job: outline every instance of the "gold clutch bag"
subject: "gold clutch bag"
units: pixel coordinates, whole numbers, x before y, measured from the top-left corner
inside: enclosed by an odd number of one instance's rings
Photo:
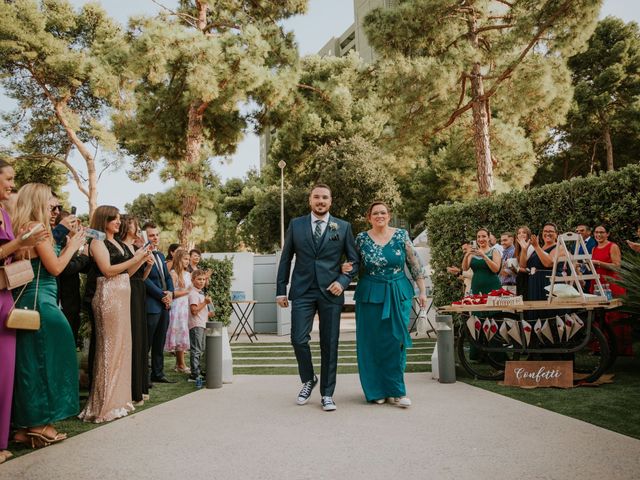
[[[33,309],[15,307],[10,311],[5,323],[7,328],[27,330],[38,330],[40,327],[40,313],[36,310],[37,306],[37,301],[41,263],[38,268],[38,273],[36,281],[36,286]],[[16,305],[27,287],[26,283],[15,300]]]
[[[40,327],[40,315],[38,311],[25,308],[13,308],[9,314],[6,321],[6,328],[28,330],[38,330]]]

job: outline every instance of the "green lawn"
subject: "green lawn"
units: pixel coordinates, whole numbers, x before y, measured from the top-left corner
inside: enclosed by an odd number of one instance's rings
[[[459,380],[484,389],[599,426],[623,434],[640,439],[640,342],[634,344],[634,358],[619,357],[610,373],[615,373],[614,383],[593,387],[578,387],[566,390],[549,388],[531,389],[524,389],[503,386],[493,381],[474,380],[460,367],[457,372]]]
[[[161,384],[155,383],[153,387],[150,391],[150,400],[140,407],[136,407],[136,411],[131,414],[134,415],[139,412],[176,398],[194,391],[196,387],[194,383],[187,382],[187,376],[174,372],[175,360],[174,356],[165,355],[165,373],[168,378],[177,382],[173,384]],[[66,432],[71,437],[99,427],[106,424],[85,423],[76,418],[71,418],[66,420],[58,422],[54,424],[56,429],[61,432]],[[9,450],[17,457],[33,451],[28,446],[10,441]],[[89,392],[81,390],[80,394],[81,398],[80,403],[82,409]]]

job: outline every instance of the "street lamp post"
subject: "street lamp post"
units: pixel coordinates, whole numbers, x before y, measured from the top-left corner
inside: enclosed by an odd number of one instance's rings
[[[284,169],[286,165],[285,161],[282,160],[278,162],[278,166],[281,171],[281,189],[280,187],[281,192],[280,219],[281,241],[281,249],[284,245],[284,237],[285,233],[284,228]]]

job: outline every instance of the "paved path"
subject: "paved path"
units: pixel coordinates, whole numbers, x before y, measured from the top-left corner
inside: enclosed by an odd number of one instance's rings
[[[234,383],[217,390],[202,390],[120,420],[55,445],[0,465],[0,478],[16,480],[133,479],[137,480],[294,479],[385,479],[455,479],[459,480],[512,479],[637,479],[640,471],[640,441],[461,383],[442,385],[431,380],[429,374],[407,374],[407,385],[415,406],[407,410],[387,405],[364,404],[356,375],[339,375],[336,399],[339,409],[332,413],[324,413],[319,406],[319,394],[315,390],[310,404],[300,407],[293,403],[299,385],[296,376],[236,376]]]

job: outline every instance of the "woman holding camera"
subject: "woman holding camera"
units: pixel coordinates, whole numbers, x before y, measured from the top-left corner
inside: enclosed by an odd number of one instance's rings
[[[132,366],[131,305],[130,275],[134,275],[150,254],[148,248],[141,248],[133,254],[125,244],[115,238],[119,231],[121,223],[119,211],[116,207],[104,205],[97,208],[93,213],[90,225],[92,229],[104,232],[107,237],[103,240],[94,240],[89,244],[88,254],[97,267],[96,289],[92,302],[96,331],[96,345],[92,387],[87,402],[79,416],[81,420],[88,422],[101,423],[125,416],[133,410],[131,382]]]
[[[493,290],[497,290],[501,288],[501,283],[498,274],[501,268],[501,255],[495,247],[490,246],[489,241],[490,232],[484,228],[479,228],[476,234],[476,244],[472,245],[466,244],[463,246],[464,256],[462,264],[462,270],[466,270],[470,268],[473,272],[471,284],[471,291],[475,294],[487,294]]]
[[[30,229],[39,224],[50,235],[50,241],[42,241],[22,254],[23,258],[30,257],[35,278],[22,289],[14,293],[17,308],[35,308],[40,314],[41,324],[39,330],[18,330],[16,340],[16,359],[12,422],[18,429],[14,440],[28,444],[33,448],[43,447],[65,439],[67,434],[57,432],[52,423],[76,415],[79,409],[78,372],[75,344],[71,328],[58,305],[56,277],[63,271],[73,256],[85,244],[84,231],[72,232],[68,237],[67,246],[58,254],[58,247],[54,244],[49,223],[51,208],[57,204],[48,186],[36,183],[23,185],[18,194],[13,222],[16,230]]]

